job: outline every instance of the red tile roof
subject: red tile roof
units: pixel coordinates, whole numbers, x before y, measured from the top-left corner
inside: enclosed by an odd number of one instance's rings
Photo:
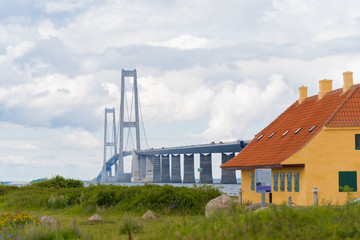
[[[343,93],[343,89],[338,89],[327,93],[323,98],[319,100],[317,95],[306,98],[300,105],[297,101],[293,104],[265,128],[257,134],[239,154],[221,166],[223,169],[241,169],[270,166],[274,167],[279,166],[284,161],[298,151],[310,141],[324,126],[331,127],[360,127],[360,84],[351,87],[347,92]],[[316,126],[312,131],[308,131],[315,126]],[[299,129],[298,133],[294,133]]]

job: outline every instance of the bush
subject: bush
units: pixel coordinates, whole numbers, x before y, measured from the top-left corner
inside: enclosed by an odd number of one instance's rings
[[[167,214],[169,213],[174,214],[203,214],[207,203],[212,199],[220,195],[221,193],[218,189],[208,186],[192,188],[184,187],[176,187],[169,185],[160,186],[153,184],[147,184],[143,186],[133,186],[129,187],[121,186],[101,186],[94,190],[96,193],[93,201],[94,205],[102,207],[118,206],[125,211],[133,211],[141,213],[145,212],[147,210],[151,210]]]
[[[18,187],[14,186],[9,186],[2,184],[0,184],[0,196],[3,196],[9,192],[13,191],[18,189]]]
[[[54,195],[56,196],[51,196],[48,200],[48,206],[49,208],[60,209],[65,208],[67,205],[68,200],[65,196],[61,195]]]
[[[63,177],[58,175],[53,178],[39,182],[35,182],[31,184],[33,187],[48,188],[57,188],[55,189],[64,188],[79,188],[84,187],[84,185],[82,181],[73,179],[66,179]]]
[[[128,234],[130,240],[132,239],[132,234],[136,234],[141,232],[143,228],[143,227],[137,219],[131,216],[126,216],[124,219],[124,221],[120,228],[120,233],[123,234]]]
[[[164,214],[203,214],[207,203],[212,199],[222,194],[218,189],[208,185],[204,185],[200,187],[188,188],[190,187],[176,187],[169,185],[162,186],[153,184],[146,184],[142,186],[126,186],[100,185],[85,187],[73,187],[77,185],[73,182],[58,176],[48,180],[12,190],[7,192],[6,196],[0,197],[6,209],[20,209],[35,210],[47,208],[59,209],[68,206],[80,205],[82,207],[88,209],[96,209],[96,207],[107,208],[117,207],[118,211],[130,211],[141,214],[148,210],[155,211]]]

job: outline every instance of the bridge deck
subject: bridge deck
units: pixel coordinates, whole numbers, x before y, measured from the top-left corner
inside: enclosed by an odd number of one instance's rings
[[[248,143],[244,141],[235,141],[237,142],[215,143],[205,144],[185,146],[164,148],[150,149],[135,151],[139,155],[149,155],[170,154],[188,154],[211,153],[219,153],[236,152],[240,152]],[[106,163],[106,171],[110,170],[111,166],[115,164],[118,159],[119,155],[117,154],[111,157]],[[131,151],[124,151],[122,155],[127,156],[133,155]],[[97,178],[98,180],[101,179],[102,172],[100,172]]]
[[[212,153],[235,152],[239,152],[245,147],[246,143],[243,141],[235,141],[237,142],[225,143],[220,143],[206,144],[196,145],[186,146],[174,147],[166,148],[150,149],[137,151],[135,152],[139,155],[148,155],[171,154],[187,154],[208,153]]]

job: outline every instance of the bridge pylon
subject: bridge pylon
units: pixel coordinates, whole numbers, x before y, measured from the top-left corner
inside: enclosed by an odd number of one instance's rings
[[[105,108],[105,114],[104,135],[104,158],[103,162],[102,175],[101,182],[105,183],[106,182],[112,177],[111,170],[111,168],[107,170],[106,164],[108,147],[114,148],[113,149],[112,155],[117,154],[117,142],[116,133],[115,112],[115,108]],[[112,135],[111,133],[108,137],[108,114],[112,114]],[[116,164],[115,167],[115,173],[117,169],[117,168]],[[112,140],[108,139],[109,137],[112,138]]]
[[[137,78],[137,74],[136,69],[132,70],[126,70],[122,69],[121,84],[120,114],[119,133],[119,157],[117,163],[117,169],[115,177],[117,181],[124,181],[124,158],[123,154],[124,150],[124,129],[128,127],[128,131],[131,131],[131,128],[135,128],[136,136],[135,134],[136,144],[136,151],[140,150],[140,144],[139,109],[139,102],[138,93]],[[133,89],[134,103],[133,107],[135,119],[132,122],[131,117],[131,112],[126,122],[125,120],[125,109],[124,111],[125,103],[125,77],[129,77],[133,79]],[[131,111],[132,113],[132,108]]]

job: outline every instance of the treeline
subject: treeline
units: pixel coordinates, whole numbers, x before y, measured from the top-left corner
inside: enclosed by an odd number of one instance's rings
[[[115,208],[119,211],[143,212],[149,209],[164,214],[191,214],[189,215],[203,214],[206,204],[212,199],[222,194],[218,189],[208,185],[190,188],[186,187],[176,187],[169,185],[161,186],[153,184],[146,184],[142,186],[125,186],[103,185],[97,184],[85,188],[82,181],[71,179],[65,179],[59,175],[54,178],[40,182],[33,183],[23,187],[17,187],[0,185],[0,204],[6,209],[20,209],[33,210],[70,208],[75,206],[80,207],[88,211],[95,211],[96,208]]]

